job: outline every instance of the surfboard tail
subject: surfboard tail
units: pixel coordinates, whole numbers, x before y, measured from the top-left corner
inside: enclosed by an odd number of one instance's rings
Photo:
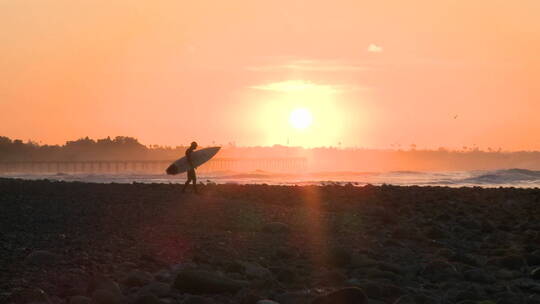
[[[169,175],[174,175],[179,173],[178,167],[174,164],[172,164],[166,169],[166,173]]]

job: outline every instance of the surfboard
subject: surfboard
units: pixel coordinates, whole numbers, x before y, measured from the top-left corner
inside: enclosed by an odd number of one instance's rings
[[[200,166],[210,160],[213,156],[217,154],[221,147],[210,147],[202,149],[193,151],[191,155],[191,159],[193,164],[196,168]],[[166,174],[173,175],[185,172],[190,169],[190,165],[189,165],[186,157],[185,156],[173,162],[166,170]]]

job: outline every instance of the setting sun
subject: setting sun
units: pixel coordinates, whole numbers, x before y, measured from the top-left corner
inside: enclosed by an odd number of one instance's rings
[[[313,119],[312,115],[310,111],[304,108],[299,108],[294,110],[293,110],[290,115],[289,121],[292,126],[296,129],[305,129],[309,127],[312,123]]]

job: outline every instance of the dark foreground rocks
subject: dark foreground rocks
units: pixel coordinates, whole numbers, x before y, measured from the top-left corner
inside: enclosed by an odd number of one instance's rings
[[[221,303],[260,304],[289,304],[362,303],[375,304],[472,303],[477,304],[540,303],[540,189],[504,189],[372,186],[358,187],[347,186],[297,187],[254,185],[201,185],[202,195],[181,194],[179,185],[151,184],[92,184],[0,179],[0,303],[99,304],[204,304]]]
[[[182,292],[196,294],[230,293],[234,293],[237,292],[244,287],[248,287],[249,283],[245,281],[235,280],[226,277],[209,271],[201,270],[183,270],[178,273],[173,286]]]

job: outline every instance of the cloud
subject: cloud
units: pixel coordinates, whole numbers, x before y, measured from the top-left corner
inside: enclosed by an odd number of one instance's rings
[[[376,53],[380,53],[384,50],[383,49],[382,47],[372,43],[371,45],[370,43],[367,49],[368,52]]]
[[[370,68],[366,66],[357,64],[347,63],[336,61],[308,60],[294,60],[281,64],[258,66],[247,67],[248,70],[253,71],[262,71],[285,70],[307,71],[320,72],[332,72],[355,71],[361,71],[370,70]]]
[[[359,89],[361,89],[357,86],[343,85],[317,84],[309,81],[299,80],[288,80],[286,81],[269,83],[267,84],[251,86],[249,88],[253,89],[286,93],[293,92],[308,92],[315,93],[332,94]]]

